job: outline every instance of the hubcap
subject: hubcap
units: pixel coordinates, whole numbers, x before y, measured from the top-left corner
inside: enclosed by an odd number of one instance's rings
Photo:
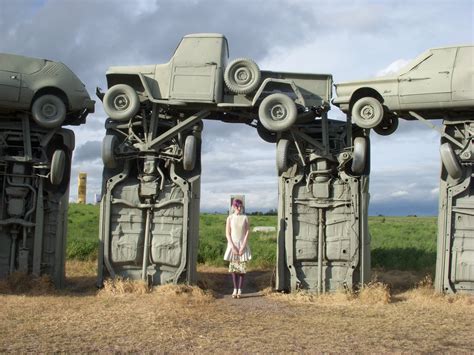
[[[234,76],[235,80],[238,84],[243,85],[248,83],[251,81],[251,77],[252,77],[250,72],[247,68],[243,67],[236,69]]]
[[[57,109],[55,105],[53,104],[48,103],[42,106],[42,112],[44,116],[49,118],[54,117],[57,113]]]
[[[273,120],[282,120],[287,117],[287,112],[286,108],[282,105],[281,104],[277,104],[271,108],[270,113]]]
[[[374,119],[375,115],[375,111],[373,106],[369,105],[365,105],[361,110],[361,117],[366,120],[369,120]]]
[[[114,103],[114,107],[118,110],[124,110],[129,106],[129,102],[128,97],[124,94],[120,94],[115,97],[113,103]]]

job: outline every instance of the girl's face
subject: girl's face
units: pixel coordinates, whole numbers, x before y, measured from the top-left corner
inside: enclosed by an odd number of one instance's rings
[[[234,209],[235,213],[240,214],[242,209],[242,206],[240,205],[236,205],[238,206],[234,206]]]

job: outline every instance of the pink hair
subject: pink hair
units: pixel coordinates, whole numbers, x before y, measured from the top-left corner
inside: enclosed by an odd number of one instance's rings
[[[242,201],[238,199],[234,199],[232,203],[232,206],[235,207],[241,207],[243,205]]]

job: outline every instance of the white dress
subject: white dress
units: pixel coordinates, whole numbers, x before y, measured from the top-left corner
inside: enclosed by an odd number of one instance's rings
[[[230,217],[230,221],[231,237],[234,244],[240,251],[240,247],[244,240],[245,234],[246,226],[248,226],[248,219],[246,215],[242,215],[232,214]],[[251,252],[249,246],[248,239],[247,244],[244,249],[242,255],[234,255],[232,251],[232,245],[228,242],[227,248],[224,255],[224,260],[229,261],[237,261],[244,262],[251,260]]]

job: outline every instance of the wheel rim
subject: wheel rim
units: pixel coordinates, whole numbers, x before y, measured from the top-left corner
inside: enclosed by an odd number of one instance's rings
[[[235,82],[239,85],[245,85],[252,81],[252,74],[248,68],[244,67],[240,67],[235,70],[234,77]]]
[[[276,104],[278,105],[274,105],[270,110],[270,115],[273,120],[278,121],[284,120],[287,116],[287,110],[285,106],[281,104]]]
[[[115,108],[120,111],[126,110],[129,107],[130,103],[129,99],[128,99],[127,95],[123,94],[119,94],[114,98],[113,103]]]
[[[41,111],[44,116],[48,118],[52,118],[56,116],[58,112],[57,108],[54,104],[48,103],[43,105]]]
[[[375,118],[375,108],[371,105],[367,105],[363,106],[360,112],[360,115],[362,119],[367,120],[371,120]]]

